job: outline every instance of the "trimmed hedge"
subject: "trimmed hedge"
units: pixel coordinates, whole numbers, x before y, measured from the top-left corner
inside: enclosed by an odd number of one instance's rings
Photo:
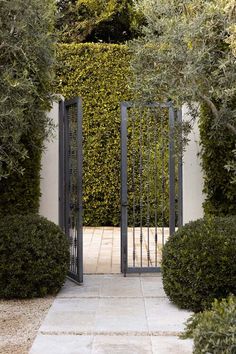
[[[84,43],[85,44],[63,44],[58,46],[57,84],[55,90],[60,93],[67,99],[77,96],[81,96],[83,100],[83,121],[84,173],[84,225],[111,225],[118,226],[120,222],[120,162],[121,158],[120,145],[120,105],[122,101],[134,100],[135,95],[129,87],[132,77],[130,67],[130,54],[126,45],[117,45]],[[164,223],[168,223],[168,159],[166,155],[164,164],[166,176],[166,190],[163,202],[166,210]],[[160,144],[162,139],[158,139],[158,171],[161,170]],[[159,174],[158,179],[158,200],[161,200],[161,178]],[[139,127],[135,138],[137,157],[139,142]],[[130,172],[131,168],[130,163],[132,151],[128,152],[128,168]],[[143,130],[147,131],[147,122],[143,117]],[[158,220],[161,221],[161,203],[159,203]],[[168,142],[165,138],[165,153],[168,154]],[[131,140],[130,126],[128,127],[129,141]],[[144,168],[143,175],[147,177],[148,172]],[[131,186],[131,176],[129,172],[128,181]],[[167,112],[163,112],[164,117],[168,117]],[[129,199],[132,206],[132,194]],[[140,212],[137,205],[136,214]],[[165,137],[167,135],[165,126]],[[159,112],[159,117],[163,114]],[[153,139],[153,130],[151,134]]]
[[[211,113],[208,107],[204,106],[201,108],[200,121],[200,131],[202,151],[201,155],[202,157],[202,165],[204,172],[204,193],[207,195],[203,207],[206,215],[214,215],[218,216],[231,215],[236,215],[236,189],[235,184],[231,183],[234,175],[234,171],[229,172],[225,167],[229,162],[235,158],[233,151],[235,148],[235,136],[226,128],[221,127],[218,131],[216,129],[213,136],[212,133],[212,126],[214,121]]]
[[[59,92],[67,99],[77,96],[81,96],[83,100],[83,108],[84,118],[83,125],[84,147],[84,207],[85,211],[84,220],[85,224],[90,225],[119,225],[120,195],[120,102],[131,99],[131,94],[128,84],[130,76],[130,55],[126,46],[122,45],[114,45],[85,43],[87,44],[63,44],[58,46],[57,86],[54,92]]]
[[[168,297],[179,307],[196,311],[200,311],[209,307],[215,298],[223,298],[227,296],[231,293],[236,295],[236,264],[235,260],[236,250],[236,216],[230,217],[213,217],[210,219],[200,219],[185,225],[181,228],[168,240],[163,249],[163,255],[162,264],[164,289]]]
[[[10,216],[0,219],[0,297],[7,298],[27,298],[44,296],[47,294],[54,294],[60,289],[65,279],[69,265],[69,246],[67,238],[58,226],[44,218],[33,214],[21,215]]]
[[[180,337],[184,339],[191,338],[194,340],[194,354],[207,353],[211,353],[218,354],[227,353],[231,354],[236,353],[236,296],[229,296],[228,298],[221,301],[215,300],[210,310],[193,315],[187,322],[185,333]]]

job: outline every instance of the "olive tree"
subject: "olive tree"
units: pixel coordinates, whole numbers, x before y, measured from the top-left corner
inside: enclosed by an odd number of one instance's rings
[[[234,0],[137,0],[136,5],[138,10],[143,12],[147,24],[143,29],[143,36],[131,42],[130,46],[134,54],[132,65],[136,78],[137,88],[141,90],[146,100],[157,96],[164,100],[172,99],[176,106],[180,106],[184,103],[188,104],[192,112],[196,114],[196,106],[191,103],[205,104],[211,109],[214,119],[213,127],[218,129],[223,125],[227,127],[232,134],[236,134],[236,110],[235,106],[236,98],[236,29],[235,25],[236,19],[236,5]]]
[[[28,156],[28,150],[31,148],[42,148],[41,143],[49,135],[51,123],[47,117],[46,112],[51,106],[52,97],[50,95],[53,72],[54,54],[54,44],[55,40],[54,31],[54,25],[55,5],[53,0],[16,0],[12,1],[6,0],[0,0],[0,179],[9,176],[12,172],[16,172],[22,173],[22,163]],[[27,149],[25,142],[27,139]]]

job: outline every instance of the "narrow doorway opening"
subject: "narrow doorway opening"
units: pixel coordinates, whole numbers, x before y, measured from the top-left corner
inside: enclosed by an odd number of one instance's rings
[[[91,154],[91,143],[98,142],[91,136],[83,137],[83,118],[82,101],[79,97],[61,103],[60,116],[60,223],[68,238],[70,245],[70,265],[69,276],[79,283],[83,283],[83,274],[148,273],[160,272],[162,248],[168,238],[182,222],[182,169],[180,129],[176,123],[181,121],[181,114],[174,109],[171,103],[164,104],[154,103],[139,106],[131,102],[122,102],[121,107],[121,123],[116,168],[119,175],[113,193],[109,193],[110,208],[102,208],[104,201],[104,195],[98,191],[103,184],[109,183],[103,175],[102,164],[109,164],[109,155],[103,155],[103,160],[98,163]],[[95,186],[91,188],[89,169],[91,161],[102,170],[98,178],[93,179]],[[105,133],[101,138],[101,144],[107,148],[109,144],[109,137]],[[97,220],[102,220],[102,227]],[[112,220],[116,220],[113,227]],[[103,210],[106,214],[103,219]],[[103,220],[108,220],[107,224]]]

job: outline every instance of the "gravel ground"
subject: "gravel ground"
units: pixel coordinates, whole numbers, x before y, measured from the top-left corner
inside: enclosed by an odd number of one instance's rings
[[[3,300],[0,301],[0,354],[28,354],[30,348],[36,335],[42,321],[46,315],[55,297],[50,296],[42,299],[40,298],[29,300],[11,300],[7,301]]]

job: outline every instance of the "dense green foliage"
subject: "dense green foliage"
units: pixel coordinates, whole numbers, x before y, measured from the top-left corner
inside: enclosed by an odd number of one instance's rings
[[[9,298],[23,298],[43,296],[56,293],[62,285],[65,279],[69,265],[69,246],[66,237],[59,227],[46,219],[33,214],[27,215],[18,215],[5,217],[0,219],[0,297]]]
[[[185,225],[181,228],[168,240],[163,249],[163,257],[162,264],[164,289],[170,300],[180,307],[197,311],[207,308],[212,303],[215,298],[223,298],[227,296],[231,293],[236,294],[236,264],[235,260],[236,248],[236,216],[230,217],[213,217],[210,219],[200,219]]]
[[[218,127],[220,132],[222,126],[226,126],[230,130],[236,134],[236,114],[234,102],[236,93],[235,84],[236,77],[235,54],[234,49],[236,13],[234,0],[195,0],[191,1],[173,0],[169,1],[161,0],[138,0],[138,9],[143,12],[147,23],[143,30],[143,36],[133,42],[131,46],[134,53],[132,64],[136,78],[137,85],[148,98],[155,96],[158,91],[162,97],[162,102],[170,98],[180,108],[184,102],[190,105],[192,114],[196,115],[196,105],[192,106],[192,102],[197,102],[207,104],[211,110],[214,118],[214,125]],[[219,101],[219,105],[214,104]]]
[[[192,338],[194,341],[194,354],[209,353],[220,354],[225,353],[234,354],[236,351],[236,297],[234,296],[229,296],[228,298],[221,301],[215,300],[211,309],[194,315],[187,321],[186,330],[182,338]]]
[[[203,106],[201,110],[200,123],[200,129],[202,152],[202,165],[204,172],[204,191],[206,195],[204,206],[204,210],[206,214],[219,215],[236,214],[236,187],[233,182],[232,184],[235,173],[233,169],[229,171],[225,168],[226,164],[235,159],[233,150],[235,145],[235,135],[230,132],[226,127],[222,128],[221,132],[215,131],[213,136],[211,132],[213,129],[213,123],[212,114],[208,107]]]
[[[158,94],[162,101],[170,99],[179,107],[186,103],[193,118],[198,116],[200,107],[204,104],[208,119],[203,112],[201,127],[202,132],[203,160],[203,168],[205,172],[205,191],[207,195],[207,200],[205,204],[205,211],[216,215],[235,214],[235,206],[236,190],[235,186],[236,176],[236,157],[234,153],[236,133],[236,116],[235,103],[236,91],[235,87],[236,73],[235,59],[236,53],[236,9],[234,0],[198,0],[188,1],[176,0],[172,1],[158,0],[138,0],[137,5],[138,10],[143,12],[146,22],[142,30],[143,36],[132,41],[130,47],[133,53],[132,66],[137,88],[142,91],[145,100],[152,99]]]
[[[55,5],[53,0],[20,0],[10,1],[0,0],[0,103],[0,178],[9,176],[13,172],[18,172],[20,177],[20,173],[23,173],[23,169],[22,162],[29,157],[29,153],[30,149],[42,148],[42,141],[48,136],[50,123],[45,112],[50,108],[51,102],[51,98],[49,94],[51,90],[52,69],[54,60],[54,19]]]
[[[85,214],[84,215],[84,223],[90,225],[119,225],[120,196],[120,101],[128,100],[132,97],[128,85],[128,79],[130,76],[130,67],[129,69],[130,56],[126,47],[121,45],[93,44],[83,44],[71,45],[63,44],[58,47],[57,87],[55,91],[61,93],[66,99],[81,95],[83,102],[84,171],[84,180],[83,189]]]
[[[64,43],[98,42],[115,43],[120,43],[135,37],[140,33],[139,28],[143,21],[143,17],[139,12],[135,11],[133,0],[60,0],[57,2],[58,10],[58,14],[57,27],[60,33],[60,41]]]
[[[120,45],[96,44],[83,44],[71,45],[65,44],[59,46],[58,55],[57,82],[56,92],[60,93],[66,98],[81,96],[83,100],[83,121],[84,173],[83,195],[85,213],[84,214],[84,222],[88,225],[119,225],[120,221],[120,163],[121,159],[120,142],[120,126],[121,122],[120,111],[120,105],[122,101],[132,100],[134,96],[129,88],[128,84],[131,80],[130,65],[130,55],[126,46]],[[157,170],[161,171],[162,163],[166,179],[163,197],[161,196],[162,188],[162,174],[158,174],[157,182],[158,188],[158,222],[161,218],[161,208],[163,203],[166,210],[164,218],[166,224],[168,217],[168,138],[168,132],[163,122],[164,130],[162,138],[157,137]],[[137,186],[136,194],[139,190],[139,157],[140,129],[138,119],[135,124],[137,133],[133,137],[129,124],[129,142],[134,142],[134,146],[128,149],[128,180],[130,195],[132,188],[132,156],[134,148],[136,167],[135,177]],[[153,170],[155,149],[153,144],[150,157],[151,166],[148,170],[146,151],[143,157],[143,179],[149,179],[150,189],[150,198],[152,205],[155,198],[152,192],[155,181],[149,177]],[[142,118],[143,132],[143,145],[148,144],[147,140],[154,141],[154,127],[148,134],[147,119]],[[143,208],[146,208],[147,190],[146,184],[143,189]],[[158,119],[158,133],[160,130],[162,113],[157,111]],[[140,202],[140,197],[136,197],[136,212],[138,217]],[[132,210],[132,195],[129,210]],[[165,152],[161,151],[164,143]],[[164,159],[161,157],[164,152]],[[163,112],[164,117],[166,112]]]
[[[37,213],[39,209],[40,193],[40,181],[41,159],[41,149],[42,145],[41,138],[36,147],[31,147],[27,140],[29,136],[25,135],[27,136],[21,139],[23,143],[28,152],[28,158],[27,158],[21,162],[21,166],[25,172],[19,176],[19,173],[15,171],[12,172],[9,177],[4,179],[0,180],[0,217],[8,215],[20,214]]]

